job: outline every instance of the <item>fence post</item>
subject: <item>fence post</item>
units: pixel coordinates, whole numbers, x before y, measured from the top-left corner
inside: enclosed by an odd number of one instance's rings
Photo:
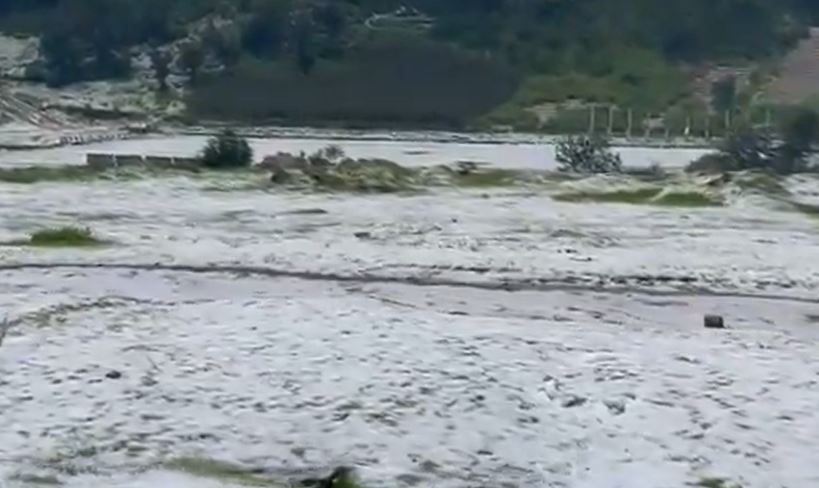
[[[711,138],[711,133],[710,129],[711,119],[710,114],[706,111],[705,118],[705,136],[706,140],[710,140]]]
[[[593,135],[595,130],[596,122],[596,107],[593,103],[590,107],[589,130],[589,135]]]
[[[631,139],[632,135],[633,125],[633,109],[629,107],[627,114],[627,124],[626,135],[627,139]]]
[[[615,106],[614,105],[610,105],[609,109],[608,120],[608,136],[610,137],[613,135],[614,123]]]

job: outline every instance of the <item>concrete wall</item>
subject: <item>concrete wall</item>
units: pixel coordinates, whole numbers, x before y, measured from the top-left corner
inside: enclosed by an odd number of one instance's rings
[[[95,153],[86,153],[86,164],[91,167],[95,169],[100,169],[100,170],[114,167],[116,164],[113,154]]]
[[[130,155],[116,154],[115,157],[117,167],[134,166],[145,166],[145,160],[142,155]]]
[[[166,168],[171,168],[175,166],[174,162],[174,158],[170,157],[154,156],[145,156],[144,160],[144,164],[149,167]]]
[[[202,167],[199,158],[181,157],[150,156],[120,154],[95,153],[86,153],[86,164],[95,169],[105,169],[129,166],[129,167],[140,166],[163,168],[195,169]]]

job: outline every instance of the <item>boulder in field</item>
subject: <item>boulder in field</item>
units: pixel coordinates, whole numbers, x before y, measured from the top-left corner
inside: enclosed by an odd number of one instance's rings
[[[710,329],[726,329],[724,319],[721,315],[706,315],[704,318],[704,327]]]

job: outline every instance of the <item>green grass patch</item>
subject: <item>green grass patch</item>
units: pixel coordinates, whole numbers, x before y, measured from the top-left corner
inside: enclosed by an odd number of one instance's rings
[[[795,210],[803,214],[813,218],[819,218],[819,205],[810,204],[797,202],[791,202]]]
[[[4,244],[14,246],[49,247],[95,247],[107,244],[96,237],[90,229],[70,226],[42,229],[31,234],[28,239],[8,242]]]
[[[705,477],[692,484],[692,486],[703,488],[741,488],[741,485],[734,483],[729,480],[723,478],[713,477]]]
[[[234,464],[216,460],[204,458],[177,458],[164,465],[168,469],[185,473],[195,477],[204,478],[239,484],[244,486],[267,487],[283,487],[287,486],[265,477],[247,468]]]
[[[781,180],[781,179],[773,175],[761,173],[755,173],[736,178],[736,183],[741,189],[757,191],[767,195],[782,196],[788,196],[790,193]]]
[[[637,132],[649,114],[665,110],[681,101],[688,92],[687,76],[675,66],[650,50],[617,46],[599,48],[596,58],[587,60],[597,66],[590,72],[572,72],[556,74],[539,74],[525,78],[514,95],[480,120],[480,126],[510,126],[519,130],[542,130],[552,133],[584,131],[589,127],[589,108],[567,105],[570,100],[582,103],[605,104],[633,108],[632,123]],[[600,109],[595,128],[604,131],[610,126],[618,133],[623,133],[628,125],[625,110],[616,111],[612,120],[608,120],[608,111]],[[542,124],[532,112],[531,108],[553,104],[551,118]]]
[[[489,187],[499,187],[510,186],[521,181],[521,173],[517,171],[505,169],[481,169],[464,174],[455,174],[454,179],[455,186],[484,188]]]
[[[720,202],[704,194],[697,192],[667,192],[647,203],[666,206],[685,207],[711,207],[722,206]]]
[[[15,184],[32,184],[40,182],[81,181],[86,181],[99,177],[101,171],[85,166],[57,166],[53,167],[43,166],[29,166],[31,167],[11,168],[0,168],[0,182]]]
[[[271,62],[245,57],[228,73],[203,78],[188,94],[187,105],[191,116],[213,119],[313,125],[382,126],[461,128],[469,121],[487,112],[511,96],[517,87],[518,77],[516,71],[499,62],[443,42],[434,41],[412,34],[372,32],[348,51],[342,60],[321,60],[307,77],[290,62]]]
[[[557,194],[552,197],[555,201],[574,203],[584,203],[588,202],[601,203],[645,204],[659,195],[662,190],[658,188],[641,188],[643,189],[605,191],[581,192],[573,192]]]
[[[60,486],[62,484],[56,476],[52,475],[44,475],[22,474],[17,474],[10,477],[12,481],[18,482],[24,485],[49,486]]]
[[[625,189],[608,191],[594,191],[562,193],[551,196],[556,201],[574,203],[613,203],[639,205],[652,205],[676,207],[703,207],[720,206],[721,203],[706,195],[696,192],[665,192],[660,188]]]
[[[147,166],[143,167],[139,166],[105,169],[98,169],[83,165],[47,166],[35,166],[12,168],[0,168],[0,182],[12,184],[31,184],[53,182],[84,182],[100,180],[138,180],[153,177],[187,176],[202,173],[200,169],[167,168]]]

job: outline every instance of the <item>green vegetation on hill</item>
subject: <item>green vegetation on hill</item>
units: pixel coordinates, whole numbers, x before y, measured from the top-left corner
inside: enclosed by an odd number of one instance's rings
[[[316,66],[308,76],[285,62],[266,62],[251,58],[241,61],[229,74],[203,80],[190,94],[189,103],[194,115],[204,118],[239,119],[259,121],[294,120],[303,123],[322,121],[355,122],[362,124],[375,124],[400,122],[419,125],[458,127],[498,105],[513,93],[516,83],[516,75],[503,66],[457,48],[414,37],[378,36],[350,50],[344,60],[326,61]]]
[[[691,104],[690,75],[682,66],[769,59],[780,55],[804,33],[807,25],[819,17],[819,3],[807,0],[142,0],[0,0],[0,28],[6,31],[40,34],[45,61],[38,76],[54,86],[85,80],[129,76],[134,48],[152,46],[158,89],[167,90],[168,64],[189,75],[192,116],[224,119],[317,121],[464,126],[477,124],[549,129],[576,130],[588,127],[587,115],[563,104],[568,100],[618,105],[634,109],[635,127],[652,113]],[[543,106],[549,117],[533,112],[532,107]],[[625,126],[622,113],[611,125]]]

